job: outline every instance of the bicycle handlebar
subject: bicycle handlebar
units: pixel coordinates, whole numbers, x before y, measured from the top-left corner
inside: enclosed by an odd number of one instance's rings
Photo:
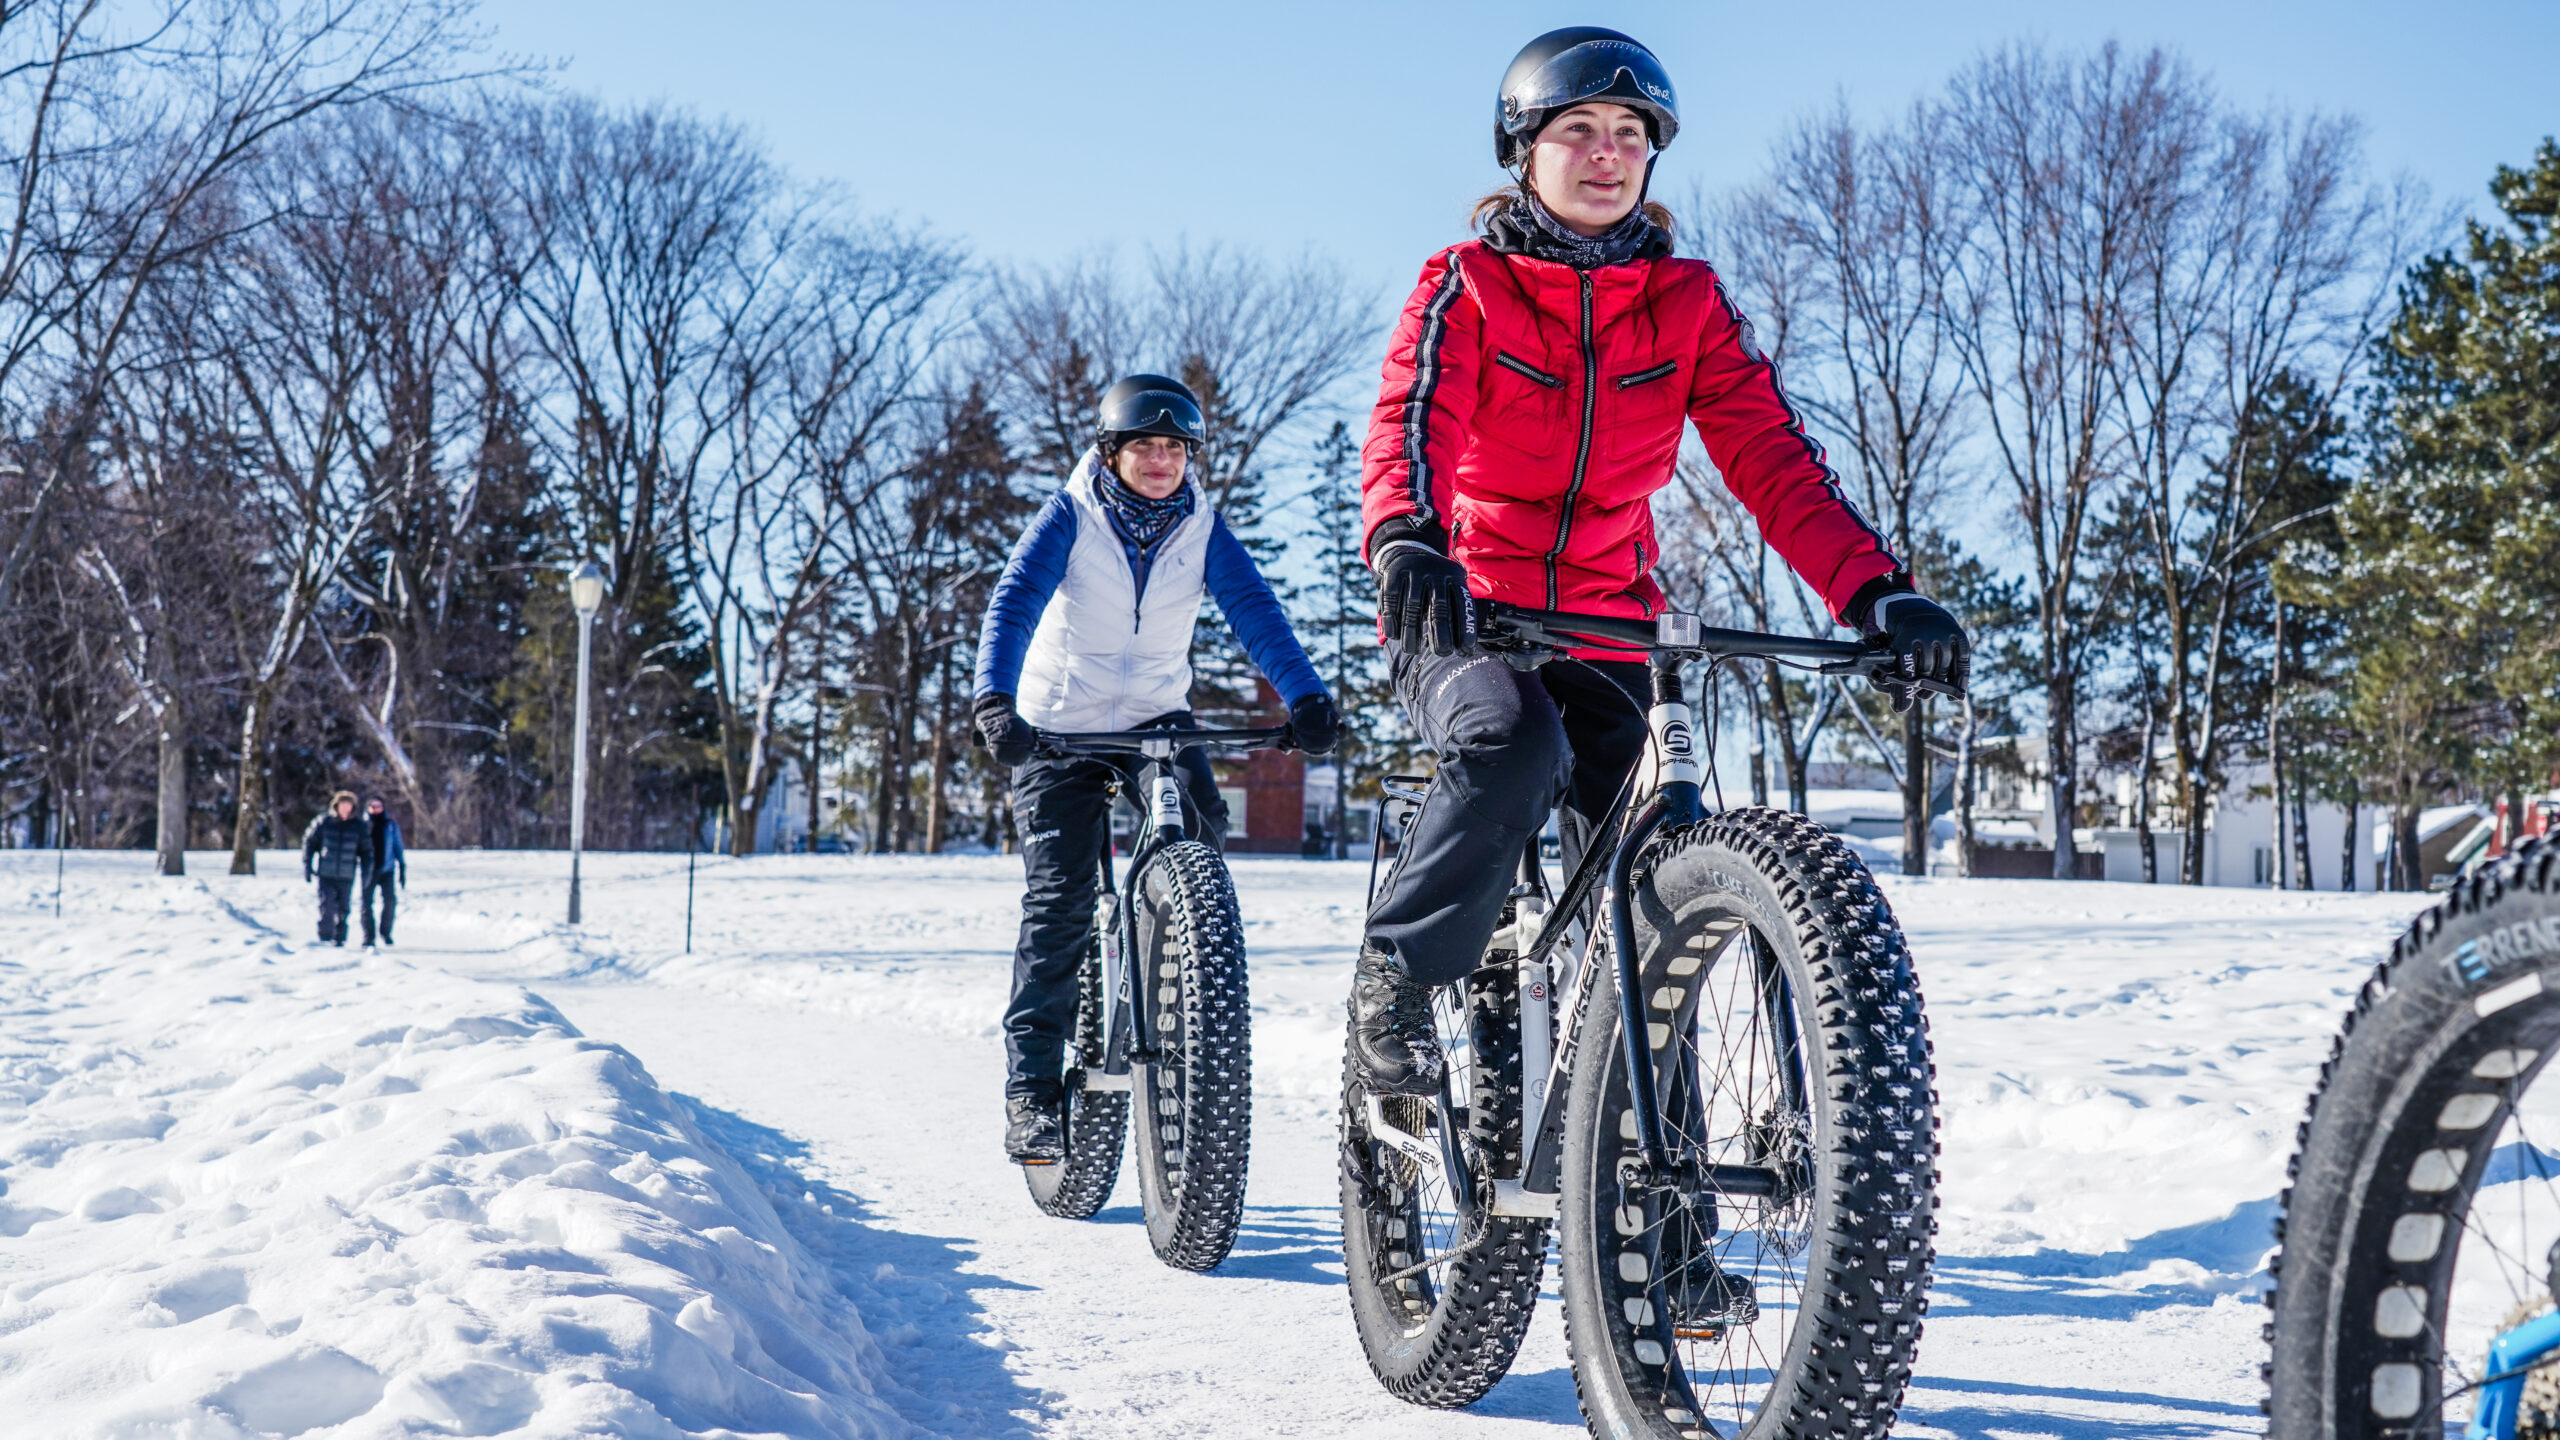
[[[1187,729],[1159,728],[1124,731],[1068,733],[1034,730],[1038,747],[1057,753],[1142,753],[1147,743],[1170,742],[1176,746],[1209,745],[1241,750],[1290,747],[1290,727],[1285,726],[1244,729]]]
[[[1489,648],[1522,650],[1621,649],[1632,659],[1659,653],[1719,659],[1740,657],[1815,660],[1822,674],[1859,676],[1889,687],[1916,687],[1922,691],[1960,698],[1957,690],[1932,680],[1908,681],[1898,674],[1898,656],[1878,643],[1755,632],[1704,625],[1694,616],[1669,612],[1654,619],[1589,615],[1519,606],[1480,598],[1474,602],[1479,639]]]

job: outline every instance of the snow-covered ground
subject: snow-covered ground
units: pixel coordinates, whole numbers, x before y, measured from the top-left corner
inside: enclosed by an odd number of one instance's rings
[[[147,855],[73,855],[56,921],[52,854],[0,853],[0,1406],[10,1434],[77,1436],[414,1435],[1568,1435],[1580,1432],[1557,1319],[1543,1311],[1511,1376],[1469,1412],[1422,1412],[1385,1397],[1361,1364],[1340,1287],[1331,1130],[1344,992],[1365,866],[1251,858],[1236,863],[1252,944],[1257,1108],[1249,1219],[1233,1259],[1211,1276],[1176,1273],[1151,1259],[1129,1184],[1095,1223],[1041,1217],[998,1152],[1000,1056],[994,1030],[1017,913],[1018,864],[1006,859],[782,857],[701,862],[689,957],[683,856],[588,856],[585,927],[563,926],[564,856],[415,853],[397,949],[379,956],[312,945],[310,896],[289,855],[265,856],[263,876],[149,877]],[[1940,1277],[1905,1436],[2185,1437],[2254,1434],[2267,1229],[2294,1123],[2347,996],[2420,898],[1897,878],[1885,882],[1918,956],[1937,1045],[1945,1145]]]

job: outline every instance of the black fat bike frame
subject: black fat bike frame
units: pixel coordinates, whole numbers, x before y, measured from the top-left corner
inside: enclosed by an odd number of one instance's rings
[[[1122,879],[1115,880],[1110,805],[1103,810],[1098,883],[1109,912],[1097,927],[1103,962],[1104,1056],[1101,1072],[1085,1071],[1083,1087],[1095,1091],[1132,1089],[1131,1066],[1158,1061],[1150,1007],[1137,1004],[1132,959],[1137,949],[1138,886],[1149,863],[1167,846],[1191,837],[1184,784],[1171,763],[1178,750],[1202,745],[1237,751],[1290,747],[1288,726],[1245,729],[1150,728],[1130,731],[1075,733],[1036,731],[1036,751],[1052,756],[1143,757],[1134,782],[1116,776],[1105,784],[1114,801],[1125,794],[1137,808],[1141,823]]]
[[[1638,1147],[1622,1179],[1691,1197],[1722,1194],[1785,1200],[1810,1188],[1813,1178],[1763,1166],[1710,1163],[1668,1139],[1647,1046],[1630,890],[1634,870],[1654,839],[1695,824],[1707,814],[1694,713],[1686,698],[1683,675],[1690,664],[1748,658],[1797,664],[1822,674],[1866,678],[1907,705],[1916,690],[1956,697],[1959,692],[1935,682],[1903,679],[1896,656],[1876,642],[1788,636],[1707,626],[1695,615],[1667,612],[1649,621],[1527,608],[1479,599],[1474,602],[1478,644],[1519,669],[1530,670],[1571,651],[1607,651],[1610,658],[1645,661],[1650,685],[1647,748],[1559,892],[1549,895],[1533,837],[1511,894],[1513,921],[1491,944],[1518,956],[1524,1157],[1518,1177],[1476,1177],[1453,1137],[1460,1128],[1446,1083],[1439,1098],[1440,1144],[1392,1125],[1374,1094],[1365,1100],[1371,1135],[1419,1162],[1444,1168],[1464,1234],[1480,1230],[1478,1179],[1490,1178],[1494,1215],[1551,1217],[1559,1211],[1566,1091],[1582,1012],[1601,964],[1614,962],[1619,1025]],[[1554,992],[1549,959],[1560,943],[1588,939],[1586,915],[1596,895],[1605,901],[1609,943],[1586,943],[1563,998]],[[1373,834],[1386,835],[1398,805],[1406,818],[1421,802],[1428,777],[1391,776],[1386,779]],[[1787,1070],[1801,1076],[1800,1056],[1781,1056]]]

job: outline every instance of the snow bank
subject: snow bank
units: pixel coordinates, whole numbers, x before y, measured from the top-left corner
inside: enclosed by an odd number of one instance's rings
[[[564,1434],[869,1437],[912,1433],[883,1396],[887,1369],[858,1312],[781,1222],[773,1203],[624,1049],[587,1039],[528,992],[287,942],[196,882],[162,882],[102,868],[65,903],[71,921],[0,920],[0,1234],[0,1406],[9,1434],[94,1437]]]

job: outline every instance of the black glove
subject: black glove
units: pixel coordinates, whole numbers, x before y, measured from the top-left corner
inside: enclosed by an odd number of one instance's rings
[[[1013,695],[991,692],[979,698],[974,707],[976,724],[988,750],[999,764],[1012,768],[1028,763],[1035,753],[1036,731],[1016,712]]]
[[[1871,639],[1880,638],[1899,663],[1899,678],[1905,684],[1896,695],[1897,709],[1908,708],[1911,682],[1926,680],[1945,685],[1960,695],[1967,689],[1970,669],[1970,642],[1958,620],[1934,602],[1909,591],[1896,591],[1878,596],[1868,608],[1858,627]]]
[[[1333,700],[1326,694],[1318,693],[1300,699],[1290,707],[1289,727],[1293,746],[1310,757],[1322,757],[1333,750],[1340,736],[1341,716]]]
[[[1380,581],[1380,621],[1387,636],[1409,650],[1424,650],[1443,657],[1475,648],[1473,610],[1463,566],[1420,539],[1395,539],[1384,545],[1373,561]]]
[[[305,883],[315,883],[315,876],[310,867],[306,866],[304,874],[305,878]]]

